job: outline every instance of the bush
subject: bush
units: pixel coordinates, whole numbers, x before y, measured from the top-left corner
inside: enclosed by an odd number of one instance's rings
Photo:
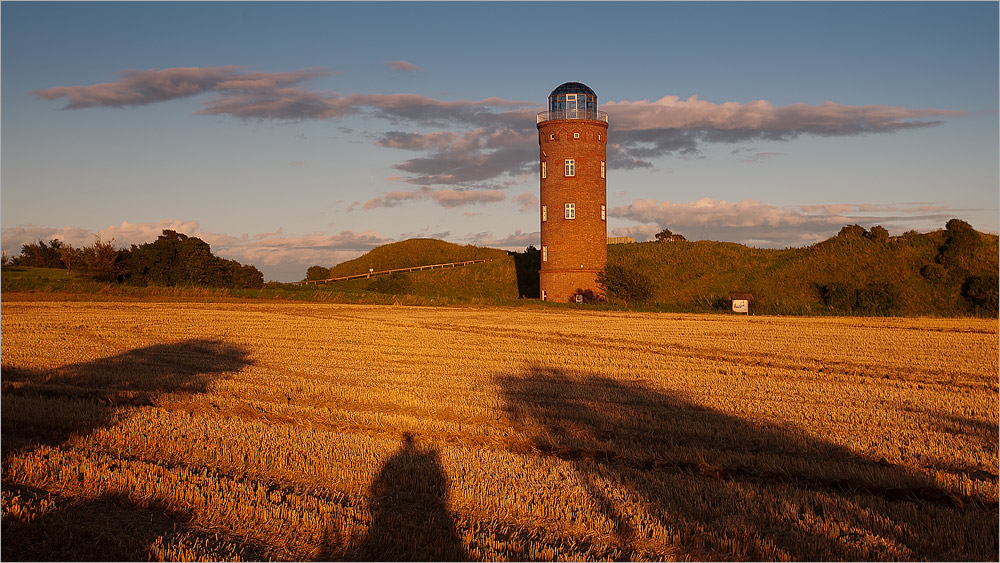
[[[23,266],[45,268],[65,268],[60,257],[60,249],[65,246],[63,242],[58,239],[53,239],[49,241],[49,245],[40,240],[36,243],[32,243],[23,245],[20,255],[13,258],[12,264],[16,266]]]
[[[642,272],[618,265],[608,265],[597,275],[597,283],[603,288],[607,295],[624,301],[627,307],[629,302],[644,302],[650,300],[654,293],[654,285],[650,278]]]
[[[856,295],[856,291],[846,283],[840,282],[836,282],[825,285],[821,289],[821,296],[824,304],[834,311],[845,312],[851,312],[854,306]]]
[[[1000,312],[998,305],[1000,298],[1000,276],[996,274],[970,276],[964,283],[961,290],[962,295],[973,310],[978,314],[992,316],[997,316]]]
[[[882,315],[886,315],[890,314],[896,310],[897,300],[897,292],[894,286],[890,283],[869,283],[863,288],[857,290],[855,306],[860,311],[869,314]]]
[[[964,273],[973,267],[974,255],[980,244],[980,234],[968,223],[958,219],[952,219],[947,222],[945,231],[946,242],[940,249],[937,261],[949,269],[955,268]]]
[[[192,237],[170,230],[163,230],[161,235],[154,242],[131,246],[131,251],[121,251],[127,258],[127,269],[130,282],[141,285],[153,284],[162,286],[191,285],[238,288],[262,288],[264,275],[252,265],[243,265],[234,260],[223,259],[213,255],[209,244],[196,237]]]
[[[576,302],[576,296],[582,296],[584,304],[599,303],[606,302],[606,298],[599,293],[595,293],[592,289],[582,289],[578,288],[570,298],[570,302]]]
[[[98,239],[91,245],[83,248],[82,255],[87,271],[95,280],[105,282],[121,282],[127,274],[126,262],[128,251],[121,251],[114,246],[114,240],[105,242]]]
[[[879,225],[875,225],[867,232],[867,237],[874,242],[881,243],[888,242],[889,236],[888,230],[883,227]]]
[[[373,291],[381,293],[398,295],[407,294],[412,290],[413,283],[409,275],[403,272],[394,272],[388,276],[377,276],[368,284],[367,289]]]
[[[920,270],[921,277],[930,282],[937,282],[943,280],[946,275],[946,270],[941,264],[934,263],[923,266]]]
[[[317,265],[315,265],[308,268],[306,274],[306,280],[324,280],[330,278],[330,269]]]
[[[860,239],[866,237],[867,234],[864,228],[856,224],[844,226],[840,231],[837,236],[844,239]]]

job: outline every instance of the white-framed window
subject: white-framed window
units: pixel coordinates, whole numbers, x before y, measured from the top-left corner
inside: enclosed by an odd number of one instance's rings
[[[564,175],[567,177],[571,177],[575,176],[575,159],[565,159],[565,166]]]
[[[547,206],[543,205],[541,208],[541,219],[543,222],[547,221]]]
[[[578,132],[574,132],[574,139],[580,139],[580,133]]]
[[[601,134],[597,134],[597,140],[600,141],[602,140],[602,138]]]
[[[607,205],[603,204],[601,206],[601,219],[606,221],[606,206]]]
[[[565,203],[565,209],[564,213],[565,219],[575,219],[575,203]]]
[[[546,301],[547,299],[547,291],[543,289],[542,291],[541,289],[541,299],[542,301]]]
[[[550,141],[555,140],[555,135],[554,133],[550,133],[549,138]]]
[[[606,168],[605,161],[601,161],[600,166],[600,175],[602,179],[606,178]]]
[[[543,262],[547,262],[547,246],[543,244],[542,249],[542,260]]]
[[[543,179],[547,178],[547,169],[546,162],[542,160],[541,165],[541,178]],[[602,169],[603,171],[603,166]]]

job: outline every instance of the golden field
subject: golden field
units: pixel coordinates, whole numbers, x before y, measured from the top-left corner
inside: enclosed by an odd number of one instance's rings
[[[168,303],[5,301],[2,310],[2,559],[551,560],[996,560],[998,551],[998,325],[996,320],[757,317],[594,312],[539,307],[461,309],[273,303]]]

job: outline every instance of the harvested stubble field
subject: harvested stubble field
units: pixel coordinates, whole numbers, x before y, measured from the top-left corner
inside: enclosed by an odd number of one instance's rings
[[[4,303],[2,317],[3,559],[431,559],[996,560],[998,549],[998,325],[990,320],[736,317],[513,309],[456,309],[251,303],[227,304],[17,301]]]

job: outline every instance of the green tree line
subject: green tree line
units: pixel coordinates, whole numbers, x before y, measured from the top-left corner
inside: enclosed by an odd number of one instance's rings
[[[115,247],[113,241],[103,241],[98,238],[95,242],[82,248],[77,248],[56,239],[23,245],[20,254],[6,261],[4,265],[62,269],[82,271],[96,280],[144,286],[148,285],[167,286],[191,285],[230,288],[259,288],[263,286],[263,274],[252,265],[244,265],[234,260],[220,258],[211,253],[210,245],[197,237],[190,237],[172,230],[164,230],[154,242],[123,248]]]

